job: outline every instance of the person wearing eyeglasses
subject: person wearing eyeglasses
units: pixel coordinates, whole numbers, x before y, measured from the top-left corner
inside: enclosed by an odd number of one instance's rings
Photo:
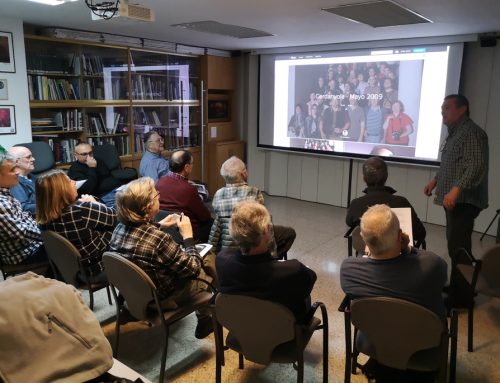
[[[72,163],[68,173],[69,178],[75,181],[85,180],[78,190],[79,195],[87,194],[97,197],[109,207],[115,207],[115,200],[116,188],[120,187],[124,182],[114,177],[104,163],[94,158],[92,146],[86,143],[81,143],[75,147],[75,153],[76,161]]]
[[[10,190],[13,197],[17,199],[21,204],[23,211],[29,212],[33,217],[35,214],[35,185],[32,178],[31,179],[30,174],[34,169],[34,163],[35,159],[31,152],[28,148],[21,146],[14,146],[9,149],[8,152],[13,158],[16,164],[15,172],[18,176],[19,183]]]
[[[151,131],[143,135],[144,147],[145,150],[140,163],[140,176],[152,178],[155,183],[157,182],[159,178],[167,174],[169,170],[169,161],[162,156],[162,152],[164,148],[164,140],[156,131]]]

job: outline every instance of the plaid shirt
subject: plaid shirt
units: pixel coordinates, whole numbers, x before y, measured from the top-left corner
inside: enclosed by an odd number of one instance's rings
[[[108,250],[108,246],[112,233],[117,221],[116,213],[114,209],[100,203],[77,201],[63,210],[60,218],[46,224],[40,225],[41,230],[51,230],[56,232],[68,239],[79,251],[82,259],[93,258],[100,262],[103,252]]]
[[[442,152],[440,169],[435,177],[437,183],[435,203],[442,206],[444,196],[455,186],[460,188],[461,192],[456,203],[468,203],[483,209],[488,208],[488,161],[489,157],[488,138],[485,132],[469,118],[466,117],[449,130],[449,134],[443,147]]]
[[[242,183],[228,184],[224,187],[218,190],[215,194],[212,203],[216,216],[212,226],[209,238],[209,243],[213,245],[215,250],[217,251],[223,248],[228,248],[237,249],[238,247],[229,234],[229,222],[234,206],[239,202],[246,200],[254,200],[264,205],[264,199],[263,195],[259,189],[248,185],[242,181]]]
[[[126,225],[119,223],[113,233],[110,245],[111,250],[119,253],[139,266],[145,271],[155,284],[163,299],[175,289],[175,282],[183,278],[190,278],[198,276],[202,266],[202,261],[194,245],[194,241],[191,237],[185,240],[185,251],[174,241],[170,235],[158,229],[158,227],[151,223],[130,224]]]
[[[0,188],[0,257],[5,264],[18,264],[28,259],[31,255],[35,253],[42,244],[40,231],[36,223],[28,212],[23,212],[21,205],[18,200],[13,197],[8,188]]]

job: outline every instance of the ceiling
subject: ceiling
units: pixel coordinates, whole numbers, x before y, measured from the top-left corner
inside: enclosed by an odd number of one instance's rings
[[[169,41],[189,45],[227,50],[252,50],[256,49],[362,41],[465,34],[500,31],[500,0],[397,0],[398,3],[432,20],[433,24],[421,24],[375,28],[348,20],[321,10],[343,4],[351,4],[363,2],[364,0],[174,0],[130,0],[131,4],[137,4],[153,9],[157,20],[152,23],[139,22],[129,20],[91,21],[90,10],[86,7],[84,0],[53,7],[23,0],[0,0],[1,16],[13,17],[21,19],[30,24],[64,27]],[[176,28],[169,25],[204,20],[210,20],[269,32],[275,36],[242,39]]]

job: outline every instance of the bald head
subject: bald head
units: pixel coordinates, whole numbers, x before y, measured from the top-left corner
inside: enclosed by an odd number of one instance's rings
[[[170,161],[170,168],[172,172],[180,174],[185,176],[190,175],[193,162],[192,154],[186,150],[176,150],[172,155]]]
[[[387,205],[379,204],[371,207],[363,214],[360,225],[361,235],[366,244],[370,250],[371,255],[375,258],[387,255],[389,253],[395,256],[399,255],[401,249],[401,245],[399,241],[400,230],[400,226],[398,218]]]
[[[27,176],[30,172],[34,170],[34,164],[35,158],[32,156],[32,152],[28,148],[21,146],[15,146],[8,149],[8,154],[12,156],[13,159],[16,164],[16,170],[15,168],[16,173],[23,176]]]

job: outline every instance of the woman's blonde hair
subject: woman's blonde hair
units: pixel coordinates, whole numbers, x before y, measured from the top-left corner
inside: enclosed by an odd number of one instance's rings
[[[35,188],[36,198],[36,221],[40,224],[46,224],[61,217],[62,213],[62,210],[71,205],[74,201],[74,196],[72,190],[73,186],[70,180],[64,171],[55,169],[39,176],[36,182]]]
[[[229,230],[231,237],[237,242],[243,253],[248,253],[252,248],[257,247],[260,243],[264,234],[269,228],[271,224],[271,220],[270,215],[265,206],[255,201],[242,201],[235,206],[232,212]]]
[[[154,181],[148,177],[142,177],[127,184],[123,190],[119,191],[116,195],[116,205],[118,220],[123,224],[134,223],[147,222],[151,220],[148,213],[148,207],[153,201],[156,191],[154,187]]]

